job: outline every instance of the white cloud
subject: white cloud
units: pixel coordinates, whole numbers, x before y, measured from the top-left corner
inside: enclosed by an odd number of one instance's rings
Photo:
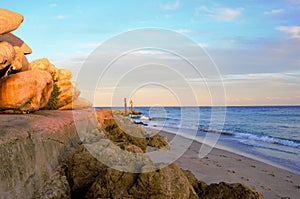
[[[300,39],[300,26],[280,26],[275,28],[280,31],[291,35],[292,38],[296,39]]]
[[[273,16],[284,13],[284,9],[272,9],[274,10],[264,12],[265,15]]]
[[[65,15],[58,15],[54,17],[55,19],[59,20],[63,20],[69,17]]]
[[[164,4],[160,4],[160,7],[165,10],[175,10],[179,8],[180,6],[180,1],[178,0],[174,1],[176,2]]]
[[[199,7],[201,8],[196,9],[195,15],[198,16],[202,14],[204,14],[204,15],[212,18],[218,21],[231,21],[235,19],[241,15],[243,10],[243,8],[237,8],[235,9],[226,7],[208,8],[205,6]]]

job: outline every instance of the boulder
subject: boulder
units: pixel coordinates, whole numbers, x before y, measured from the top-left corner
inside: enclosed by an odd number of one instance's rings
[[[11,65],[15,57],[16,53],[14,47],[10,44],[6,42],[0,42],[0,78],[3,77],[7,76],[11,69]]]
[[[68,80],[70,80],[72,77],[73,76],[71,71],[67,69],[58,69],[57,74],[57,81]]]
[[[30,68],[33,70],[44,70],[51,74],[52,77],[54,81],[57,81],[57,71],[58,69],[51,63],[50,62],[47,58],[43,58],[35,60],[30,63]]]
[[[21,14],[8,10],[1,8],[0,9],[0,35],[3,34],[8,33],[18,28],[22,22],[23,22],[24,18]]]
[[[45,71],[39,70],[30,70],[28,71],[22,72],[8,76],[4,78],[0,79],[0,111],[8,113],[25,113],[32,112],[44,107],[47,103],[50,97],[53,87],[53,81],[50,74]]]
[[[0,35],[0,41],[4,41],[9,43],[13,46],[17,46],[17,47],[21,48],[25,55],[27,54],[31,54],[32,53],[32,49],[21,39],[15,35],[11,33],[7,33],[7,34]]]
[[[213,198],[218,199],[224,199],[222,198],[230,199],[234,199],[238,198],[245,199],[264,199],[264,197],[257,191],[253,189],[251,189],[246,186],[239,183],[230,184],[225,182],[221,182],[218,184],[205,185],[205,187],[201,187],[202,193],[198,195],[200,197],[198,198],[209,199]],[[202,184],[204,183],[200,184],[198,185],[204,185]]]
[[[242,184],[238,183],[231,184],[223,182],[208,185],[204,182],[198,180],[191,171],[187,170],[182,170],[186,176],[193,187],[199,198],[208,199],[212,198],[219,199],[224,199],[222,198],[230,199],[234,199],[238,198],[245,199],[264,199],[264,198],[261,193],[254,189],[252,189]]]
[[[193,188],[186,177],[183,173],[174,163],[168,166],[159,170],[147,173],[136,174],[132,173],[127,173],[111,169],[111,168],[102,171],[98,179],[94,183],[86,194],[86,198],[154,198],[174,198],[189,199],[198,198]]]
[[[148,137],[147,136],[147,141],[148,141],[147,145],[153,147],[160,149],[164,149],[162,148],[168,149],[170,148],[167,138],[163,136],[158,134],[157,132],[156,134],[152,135]]]
[[[77,99],[80,94],[80,92],[76,87],[75,83],[74,83],[69,80],[64,80],[56,82],[56,85],[59,87],[60,93],[58,97],[57,108],[59,108],[71,103],[72,101]]]
[[[115,142],[123,142],[128,145],[131,144],[137,146],[143,150],[145,152],[147,147],[146,132],[144,129],[131,123],[129,119],[119,115],[113,115],[111,110],[105,109],[101,109],[96,111],[98,121],[104,132],[109,139]]]
[[[87,108],[91,108],[92,107],[92,103],[89,101],[83,98],[78,97],[77,99],[70,103],[58,109],[61,110],[79,110]]]

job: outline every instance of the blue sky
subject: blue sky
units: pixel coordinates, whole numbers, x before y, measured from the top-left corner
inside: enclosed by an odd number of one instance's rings
[[[114,36],[132,29],[152,27],[168,29],[183,34],[205,48],[217,65],[222,76],[226,92],[226,104],[231,105],[300,104],[300,0],[252,0],[218,1],[194,0],[140,1],[136,0],[118,1],[114,0],[106,1],[38,1],[30,0],[24,3],[14,0],[1,2],[1,7],[16,11],[24,15],[25,19],[22,25],[15,33],[26,41],[33,48],[33,54],[28,57],[32,60],[47,56],[57,67],[68,68],[72,70],[76,76],[85,59],[94,49],[106,40]],[[203,89],[201,85],[192,81],[193,86],[196,91],[197,95],[202,95],[197,104],[210,104],[209,93],[196,90]],[[139,105],[147,105],[146,95],[137,94],[135,99]],[[93,103],[99,105],[109,105],[109,95],[99,97],[103,99]],[[164,101],[163,105],[174,104],[173,102]],[[165,96],[163,90],[161,95]],[[166,94],[165,99],[170,95]]]

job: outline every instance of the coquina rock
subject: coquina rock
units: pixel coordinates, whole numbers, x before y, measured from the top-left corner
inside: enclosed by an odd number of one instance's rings
[[[4,78],[0,79],[0,112],[11,113],[26,113],[36,111],[41,108],[45,107],[50,97],[51,93],[53,89],[53,81],[51,76],[48,72],[40,70],[31,70],[22,72],[8,76]]]
[[[9,43],[13,46],[17,46],[17,47],[21,48],[25,55],[27,54],[31,54],[32,53],[32,49],[21,39],[15,35],[11,33],[7,33],[7,34],[0,35],[0,41],[5,41]]]
[[[18,28],[23,21],[24,19],[24,17],[20,14],[6,9],[0,8],[0,35],[3,34],[8,33]]]

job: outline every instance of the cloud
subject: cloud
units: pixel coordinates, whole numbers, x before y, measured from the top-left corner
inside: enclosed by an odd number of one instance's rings
[[[180,6],[180,1],[178,0],[174,1],[176,2],[164,4],[160,4],[160,7],[165,10],[177,10]]]
[[[236,8],[236,9],[225,7],[208,8],[205,6],[203,6],[195,10],[195,15],[198,16],[202,14],[204,14],[204,15],[212,18],[218,21],[231,21],[237,18],[242,15],[243,8]]]
[[[55,19],[59,20],[63,20],[69,17],[65,15],[58,15],[54,17]]]
[[[300,26],[280,26],[275,28],[277,29],[275,30],[278,30],[285,33],[290,34],[292,38],[296,39],[300,39]]]
[[[264,14],[269,16],[273,16],[281,14],[285,12],[285,10],[283,9],[274,9],[270,11],[265,11]]]

